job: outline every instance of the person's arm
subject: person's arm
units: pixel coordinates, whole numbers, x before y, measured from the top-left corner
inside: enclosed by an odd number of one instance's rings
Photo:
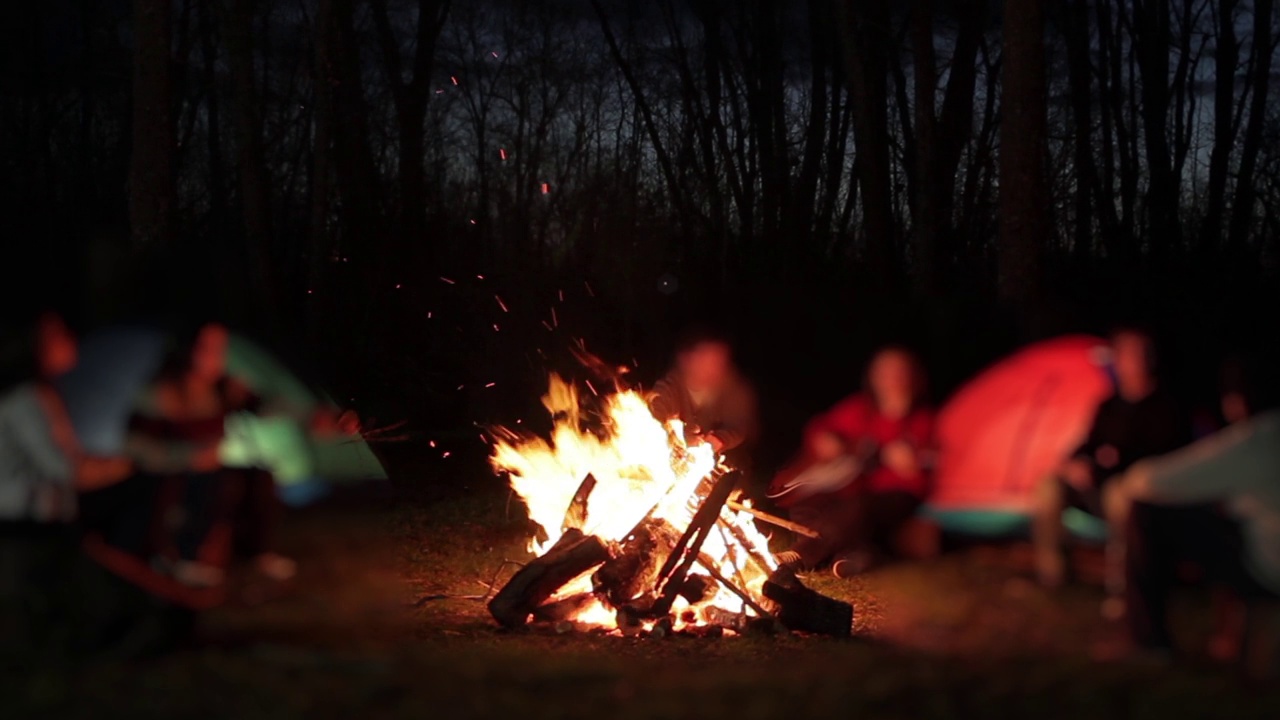
[[[730,396],[726,400],[726,405],[721,424],[708,433],[719,446],[717,450],[721,452],[733,449],[754,439],[758,432],[758,412],[756,396],[753,390],[744,383],[738,383],[732,388]]]
[[[658,381],[648,395],[647,399],[650,410],[656,419],[664,423],[668,421],[679,417],[682,405],[681,398],[684,390],[676,373],[672,372]]]
[[[847,443],[862,434],[863,417],[865,413],[864,400],[861,395],[853,395],[842,400],[826,412],[814,418],[807,424],[804,435],[808,446],[819,436],[832,435]]]
[[[1094,464],[1097,451],[1104,445],[1108,444],[1109,440],[1106,436],[1108,429],[1108,417],[1110,401],[1106,401],[1097,408],[1091,422],[1089,431],[1084,441],[1071,456],[1071,460],[1081,460],[1086,462],[1091,468]]]
[[[1125,493],[1133,499],[1166,504],[1183,504],[1222,501],[1251,489],[1271,487],[1280,472],[1280,414],[1273,414],[1230,426],[1197,442],[1160,457],[1139,461],[1123,477]]]

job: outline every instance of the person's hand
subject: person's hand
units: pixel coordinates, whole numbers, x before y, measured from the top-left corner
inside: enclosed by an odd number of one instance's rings
[[[350,435],[360,434],[362,428],[359,416],[353,410],[347,410],[340,413],[336,419],[336,424],[339,431],[345,434]]]
[[[808,443],[810,452],[818,461],[829,461],[838,457],[846,452],[845,443],[833,433],[823,432],[813,436]]]
[[[881,452],[881,460],[885,466],[899,476],[908,477],[915,476],[919,470],[919,465],[914,448],[907,442],[899,440],[887,444]]]
[[[1120,458],[1118,450],[1113,445],[1105,444],[1098,448],[1095,454],[1095,461],[1099,467],[1109,470],[1115,468],[1119,463]]]
[[[196,472],[213,472],[221,467],[221,462],[219,456],[219,444],[215,443],[210,445],[200,447],[192,453],[190,464],[192,470]]]
[[[1087,490],[1092,486],[1093,476],[1092,469],[1084,459],[1076,458],[1065,463],[1060,470],[1060,474],[1067,483],[1079,490]]]

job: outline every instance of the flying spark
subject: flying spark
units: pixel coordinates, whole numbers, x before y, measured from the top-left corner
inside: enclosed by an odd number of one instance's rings
[[[598,396],[598,393],[590,381],[591,380],[587,380],[585,381],[588,387],[594,395]]]
[[[499,54],[495,51],[491,51],[491,53],[492,57],[497,58],[499,57]]]
[[[564,303],[564,294],[562,289],[561,288],[558,292],[559,301]]]
[[[507,152],[504,148],[500,148],[500,159],[504,161],[508,158]]]
[[[442,458],[448,458],[451,454],[448,450],[442,453]]]
[[[495,382],[491,382],[487,384],[486,383],[485,388],[491,388],[495,386],[496,384]]]
[[[540,322],[545,326],[548,331],[553,331],[553,329],[551,325],[544,320]]]
[[[551,310],[552,322],[555,327],[558,327],[558,320],[556,312],[554,306]]]
[[[456,390],[460,390],[464,389],[465,385],[464,383],[463,385],[459,385]]]
[[[436,443],[434,440],[430,440],[432,441],[429,441],[429,447],[434,448],[436,447]]]
[[[503,301],[499,296],[495,294],[495,299],[500,308],[505,312],[509,312],[508,308]]]
[[[584,280],[584,286],[587,292],[590,296],[595,297],[594,291],[593,290],[587,281]]]
[[[459,84],[457,79],[456,76],[451,76],[451,80],[453,85],[457,86]]]
[[[499,325],[495,323],[494,325],[493,323],[493,328],[495,332],[500,332]]]
[[[549,194],[549,183],[543,182],[541,185],[541,193],[545,195],[545,194]]]
[[[483,275],[478,274],[477,273],[476,278],[480,280],[484,280],[485,279]]]
[[[454,280],[442,276],[441,275],[440,280],[448,284],[452,285],[456,284]]]

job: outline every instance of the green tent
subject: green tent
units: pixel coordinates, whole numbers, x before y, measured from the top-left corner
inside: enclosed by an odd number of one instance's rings
[[[308,431],[308,421],[316,410],[334,404],[315,393],[266,350],[244,337],[232,334],[228,348],[227,373],[240,380],[264,400],[263,414],[235,413],[227,418],[225,436],[220,452],[223,464],[229,467],[257,467],[270,470],[280,485],[286,487],[311,481],[318,477],[331,481],[377,479],[386,479],[385,470],[366,442],[358,436],[320,437]]]

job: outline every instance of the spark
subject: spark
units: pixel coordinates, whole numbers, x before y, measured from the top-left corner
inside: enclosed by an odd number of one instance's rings
[[[401,284],[396,284],[395,287],[395,289],[399,289],[401,288]]]
[[[448,458],[451,454],[448,450],[442,453],[442,458]]]
[[[499,57],[499,54],[495,51],[491,51],[491,53],[492,57],[497,58]]]
[[[548,331],[553,331],[553,329],[551,325],[544,320],[540,322],[545,326]]]
[[[485,385],[485,388],[491,388],[495,386],[497,382],[490,382]]]
[[[483,433],[481,433],[478,435],[481,442],[482,443],[487,443],[487,439]]]
[[[429,447],[434,448],[436,447],[436,443],[434,440],[430,440],[429,443]]]
[[[593,290],[587,281],[584,280],[584,286],[587,292],[590,296],[595,297],[594,291]]]
[[[504,148],[500,148],[500,159],[504,161],[508,158],[507,152]]]
[[[436,94],[442,94],[444,93],[444,89],[442,88],[440,88],[436,90]]]
[[[433,315],[432,311],[428,311],[427,313],[427,317],[428,319],[432,319]]]
[[[494,325],[493,323],[493,328],[495,332],[499,332],[500,330],[499,325],[495,323]]]
[[[517,419],[516,422],[517,424],[521,424],[522,423],[522,419]]]
[[[464,384],[457,386],[457,390],[461,390],[464,389],[465,385],[466,384]]]
[[[545,195],[545,194],[549,194],[549,183],[543,182],[541,185],[541,193]]]
[[[313,290],[309,289],[308,288],[307,293],[308,295],[313,294]]]
[[[459,84],[457,79],[456,76],[451,76],[451,80],[453,85],[457,86]]]
[[[478,222],[474,219],[470,219],[470,221],[469,221],[471,225],[476,225],[477,223]]]
[[[558,320],[556,312],[554,307],[552,307],[551,310],[552,322],[555,327],[558,327]]]
[[[562,289],[561,288],[558,292],[559,301],[564,303],[564,294]]]
[[[495,294],[495,299],[500,308],[505,312],[509,312],[508,308],[503,301],[499,296]]]
[[[439,279],[447,284],[453,285],[457,283],[453,280],[442,276]]]
[[[476,277],[479,280],[483,280],[485,279],[483,275],[477,274]]]
[[[598,393],[590,381],[591,380],[585,380],[586,384],[593,394],[594,395],[598,396]]]

